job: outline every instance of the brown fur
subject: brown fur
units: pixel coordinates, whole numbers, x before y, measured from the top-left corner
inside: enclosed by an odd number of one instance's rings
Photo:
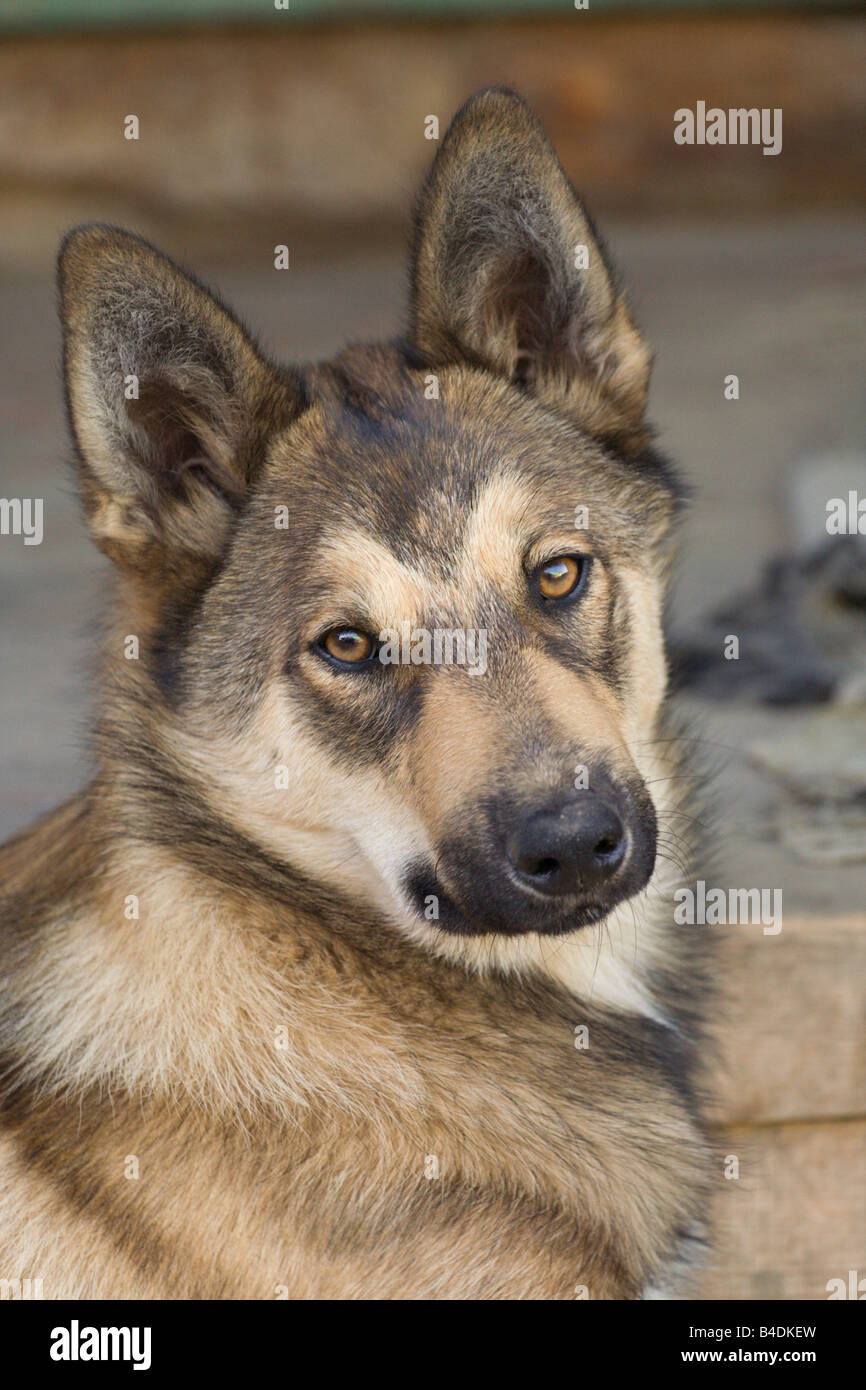
[[[580,930],[499,930],[472,873],[494,874],[481,828],[488,804],[537,798],[570,786],[576,761],[622,784],[637,822],[653,820],[688,853],[690,784],[663,706],[665,671],[660,619],[678,493],[643,420],[650,361],[592,228],[534,118],[513,94],[490,90],[467,103],[450,128],[418,206],[409,340],[351,350],[325,366],[289,372],[269,365],[234,318],[201,287],[139,239],[104,226],[79,229],[64,244],[60,268],[66,382],[84,506],[94,538],[117,562],[118,586],[103,640],[94,776],[86,791],[2,850],[4,976],[0,1277],[43,1278],[47,1297],[564,1298],[637,1298],[668,1289],[702,1235],[708,1171],[699,1110],[705,941],[669,925],[679,869],[662,850],[643,888]],[[431,627],[483,626],[490,634],[489,670],[395,667],[368,680],[333,671],[311,645],[328,624],[396,628],[404,620]],[[526,568],[575,545],[575,506],[590,509],[579,550],[595,558],[581,605],[558,617],[531,605]],[[469,928],[449,933],[412,910],[405,874],[414,862],[440,874]],[[590,246],[590,271],[572,271],[574,243]],[[123,659],[126,635],[139,636],[140,660]],[[290,530],[273,525],[278,506],[290,507]],[[575,1048],[576,1026],[589,1026],[590,1047]],[[424,399],[430,373],[439,378],[439,400]],[[137,401],[123,394],[129,374],[140,378]]]

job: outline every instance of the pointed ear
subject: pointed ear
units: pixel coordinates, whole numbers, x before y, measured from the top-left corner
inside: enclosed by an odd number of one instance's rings
[[[618,289],[590,219],[572,189],[548,139],[527,105],[509,90],[487,89],[468,100],[447,131],[420,198],[416,215],[411,287],[411,332],[415,347],[429,360],[447,362],[463,358],[522,383],[547,402],[578,417],[587,428],[604,435],[641,435],[651,359]]]
[[[78,452],[81,492],[94,540],[125,569],[166,579],[206,572],[222,552],[235,514],[243,505],[256,463],[269,430],[298,410],[297,396],[263,359],[236,320],[208,292],[148,244],[132,234],[99,224],[73,230],[63,242],[59,262],[60,305],[64,337],[64,370],[70,421]]]

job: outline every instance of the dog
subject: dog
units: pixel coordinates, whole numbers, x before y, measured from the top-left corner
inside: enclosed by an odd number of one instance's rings
[[[350,347],[324,366],[276,367],[219,299],[145,241],[108,225],[86,224],[67,235],[58,260],[65,388],[84,516],[117,576],[100,643],[91,781],[83,791],[2,849],[2,1276],[41,1280],[45,1297],[140,1299],[638,1299],[687,1295],[706,1246],[713,1167],[703,1120],[713,955],[703,931],[673,925],[672,893],[696,873],[698,783],[665,698],[664,599],[684,493],[645,419],[651,360],[598,235],[533,113],[514,92],[490,87],[471,98],[451,122],[416,204],[406,335],[389,343]]]

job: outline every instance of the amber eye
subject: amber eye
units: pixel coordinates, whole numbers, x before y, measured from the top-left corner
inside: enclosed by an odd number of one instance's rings
[[[323,653],[333,660],[344,664],[355,665],[368,661],[375,655],[376,647],[375,641],[369,634],[350,627],[334,627],[322,635],[318,640],[317,645]]]
[[[539,592],[544,599],[562,599],[574,595],[580,588],[588,566],[585,558],[577,556],[560,556],[545,562],[537,571],[537,580]]]

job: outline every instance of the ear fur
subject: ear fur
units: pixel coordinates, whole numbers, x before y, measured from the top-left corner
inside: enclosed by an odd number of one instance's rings
[[[80,487],[93,539],[123,568],[148,575],[157,567],[166,576],[206,570],[221,554],[234,515],[241,507],[268,431],[299,408],[300,391],[279,378],[232,315],[202,286],[137,235],[95,223],[76,229],[65,238],[59,258],[60,307],[64,338],[64,371],[69,417],[78,453]]]
[[[416,350],[433,363],[464,360],[481,365],[527,387],[549,404],[578,418],[585,427],[601,435],[615,435],[641,448],[647,437],[642,423],[652,357],[636,328],[591,221],[570,184],[544,132],[528,106],[512,92],[492,87],[473,96],[453,118],[417,204],[411,273],[411,339]]]

